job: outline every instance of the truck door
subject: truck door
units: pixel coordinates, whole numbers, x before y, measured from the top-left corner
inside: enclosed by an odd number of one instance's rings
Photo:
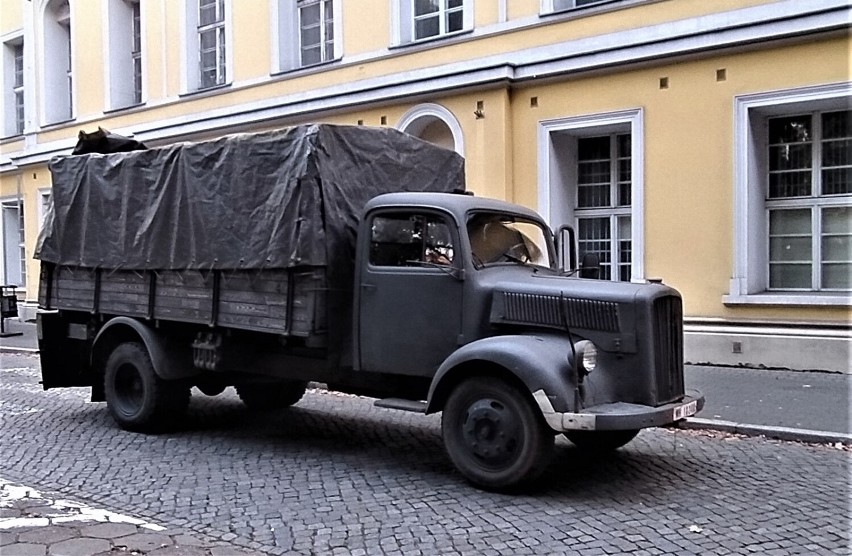
[[[370,243],[360,275],[359,337],[361,370],[431,377],[443,360],[458,347],[461,324],[462,299],[461,258],[454,248],[458,243],[457,229],[451,222],[449,216],[425,211],[395,211],[374,212],[367,227]]]

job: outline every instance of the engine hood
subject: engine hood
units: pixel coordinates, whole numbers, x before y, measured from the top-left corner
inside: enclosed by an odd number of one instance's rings
[[[591,340],[601,349],[614,352],[635,353],[637,349],[637,326],[650,315],[650,309],[656,299],[663,297],[675,297],[680,304],[680,296],[676,290],[665,285],[653,283],[628,283],[581,279],[535,273],[523,275],[519,273],[493,282],[490,323],[498,327],[541,327],[553,329],[570,330],[573,335]]]

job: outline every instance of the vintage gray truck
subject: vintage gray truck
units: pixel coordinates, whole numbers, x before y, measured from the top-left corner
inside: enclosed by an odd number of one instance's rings
[[[179,425],[193,387],[210,396],[233,386],[248,408],[284,408],[299,401],[311,381],[333,390],[378,398],[377,406],[428,413],[442,412],[442,431],[447,453],[459,472],[476,486],[501,490],[534,480],[547,466],[558,432],[583,449],[615,449],[631,441],[642,428],[672,424],[701,410],[704,397],[684,389],[681,296],[661,283],[620,283],[581,278],[557,261],[557,246],[574,260],[574,246],[566,233],[560,243],[537,213],[520,206],[465,194],[462,157],[390,129],[308,124],[269,133],[241,135],[125,153],[57,157],[51,162],[53,207],[40,237],[37,256],[41,261],[38,326],[43,388],[91,386],[92,401],[104,401],[119,426],[132,431],[154,431]]]

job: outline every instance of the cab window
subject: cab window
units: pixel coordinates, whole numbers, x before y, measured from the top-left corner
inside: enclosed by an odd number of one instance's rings
[[[441,265],[451,265],[455,256],[450,228],[444,219],[433,215],[402,213],[389,215],[380,215],[373,218],[371,225],[371,238],[369,262],[372,266],[382,266],[399,267],[422,266],[426,263]]]

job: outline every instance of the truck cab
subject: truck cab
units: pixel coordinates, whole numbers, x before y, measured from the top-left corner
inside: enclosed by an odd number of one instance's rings
[[[704,400],[698,392],[685,392],[683,374],[681,297],[675,289],[658,283],[622,283],[578,278],[574,269],[560,269],[552,233],[537,213],[509,203],[450,193],[394,193],[378,196],[367,204],[357,238],[354,335],[355,341],[354,372],[398,373],[431,380],[425,412],[443,411],[443,432],[452,460],[467,478],[485,487],[504,487],[537,472],[550,448],[553,433],[563,433],[575,444],[596,450],[617,448],[632,439],[641,428],[671,424],[700,410]]]

